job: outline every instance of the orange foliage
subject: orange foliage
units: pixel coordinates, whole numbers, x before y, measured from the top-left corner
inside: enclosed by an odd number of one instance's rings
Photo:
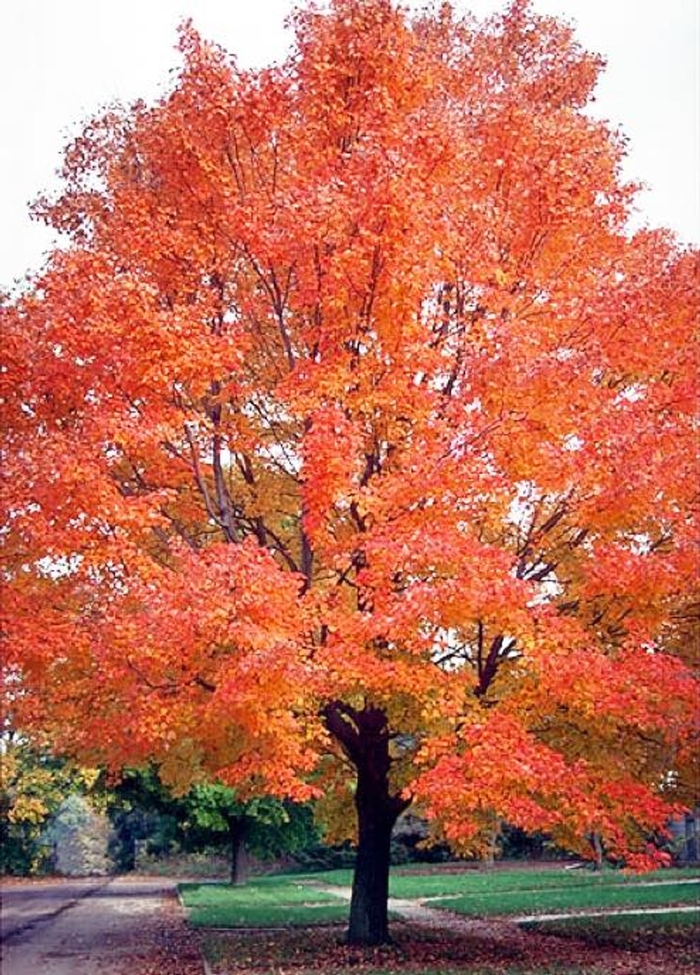
[[[154,758],[176,782],[213,774],[243,790],[311,796],[319,756],[341,752],[337,730],[359,713],[385,715],[390,745],[392,791],[419,801],[456,845],[466,850],[491,815],[571,841],[596,830],[613,850],[632,856],[668,815],[675,796],[668,774],[693,745],[698,677],[671,637],[675,612],[690,599],[697,567],[695,550],[698,258],[663,231],[625,229],[635,191],[620,180],[621,139],[583,112],[601,66],[558,21],[537,17],[523,1],[486,23],[457,19],[448,6],[411,20],[386,0],[334,0],[327,15],[307,9],[295,14],[296,47],[286,64],[245,72],[186,24],[179,35],[184,67],[168,96],[92,120],[66,152],[62,192],[38,210],[70,240],[4,309],[5,365],[3,373],[5,688],[15,723],[48,729],[58,747],[113,766]]]

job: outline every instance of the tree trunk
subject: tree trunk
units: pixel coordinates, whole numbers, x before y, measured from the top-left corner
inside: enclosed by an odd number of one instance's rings
[[[492,825],[487,840],[487,846],[482,861],[482,867],[488,870],[495,869],[495,862],[498,851],[498,841],[501,834],[501,820],[496,816],[494,816]]]
[[[342,745],[357,770],[357,785],[355,799],[358,823],[358,849],[353,884],[347,940],[349,944],[371,946],[386,943],[390,940],[388,925],[388,895],[391,833],[398,817],[410,802],[391,792],[389,777],[391,764],[387,718],[382,710],[370,707],[358,711],[343,703],[337,702],[325,709],[326,725]]]
[[[603,867],[604,853],[601,837],[596,830],[589,835],[589,841],[594,853],[593,869],[596,871],[601,871]]]
[[[400,810],[394,811],[388,802],[388,790],[377,788],[377,783],[361,781],[367,776],[359,769],[356,799],[358,822],[358,841],[357,856],[354,874],[347,941],[351,944],[366,945],[379,945],[389,941],[388,916],[388,900],[391,834]]]
[[[231,815],[227,818],[229,837],[230,865],[230,884],[236,886],[241,886],[247,883],[249,875],[249,862],[245,842],[248,829],[247,817]]]

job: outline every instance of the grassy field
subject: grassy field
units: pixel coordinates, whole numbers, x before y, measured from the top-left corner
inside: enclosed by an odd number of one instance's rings
[[[294,876],[259,878],[242,887],[234,887],[224,884],[184,884],[180,886],[181,897],[188,912],[190,923],[196,927],[262,927],[294,925],[303,926],[311,924],[341,922],[347,918],[348,904],[335,896],[299,883]]]
[[[353,949],[342,941],[349,905],[331,892],[332,886],[347,886],[351,879],[348,871],[263,877],[240,889],[221,884],[184,884],[180,889],[192,923],[201,931],[202,946],[215,975],[256,975],[283,971],[292,975],[351,975],[585,975],[628,975],[652,972],[656,975],[683,975],[699,969],[698,945],[699,911],[684,913],[672,910],[674,904],[698,904],[700,871],[670,871],[639,877],[611,871],[600,874],[559,869],[440,872],[394,871],[391,894],[407,899],[427,899],[427,906],[443,908],[486,919],[523,914],[572,912],[571,918],[502,928],[495,940],[489,936],[489,928],[457,929],[441,910],[445,925],[422,924],[397,920],[392,924],[393,944],[377,949]],[[575,912],[652,906],[670,904],[668,913],[577,917]]]
[[[522,924],[523,928],[562,937],[566,936],[579,937],[592,932],[598,941],[603,934],[609,934],[617,941],[624,939],[626,944],[629,935],[650,932],[657,933],[664,930],[697,926],[700,922],[700,907],[695,911],[676,911],[672,909],[656,914],[617,914],[604,917],[598,916],[590,917],[581,915],[555,921],[529,921]]]
[[[400,868],[392,870],[390,881],[390,895],[397,898],[418,899],[446,897],[487,893],[523,891],[527,892],[546,889],[561,889],[565,891],[583,888],[594,890],[607,887],[628,886],[674,880],[697,880],[700,884],[700,872],[687,869],[668,869],[652,874],[629,874],[616,870],[597,872],[586,869],[567,870],[562,867],[553,868],[482,871],[468,868],[460,872],[449,869],[432,868],[430,872],[420,872],[419,868]],[[350,886],[352,882],[352,870],[333,870],[320,873],[297,874],[295,879],[302,884],[319,884],[335,886]]]
[[[700,885],[684,883],[668,883],[645,886],[638,884],[623,884],[619,886],[588,883],[576,886],[545,888],[538,887],[494,890],[483,890],[469,894],[455,895],[430,902],[430,907],[443,908],[473,916],[516,915],[640,907],[652,907],[683,904],[697,905]]]
[[[465,871],[461,873],[393,873],[391,881],[391,896],[407,899],[422,899],[432,907],[480,917],[505,916],[692,904],[697,904],[700,893],[700,873],[688,871],[668,870],[654,875],[626,875],[614,870],[601,873],[579,870],[570,872],[559,868],[542,870],[504,870],[492,872]],[[345,920],[349,906],[325,888],[350,885],[350,871],[331,871],[321,873],[260,877],[241,889],[223,884],[185,884],[180,888],[192,925],[208,927],[255,927],[328,923]]]

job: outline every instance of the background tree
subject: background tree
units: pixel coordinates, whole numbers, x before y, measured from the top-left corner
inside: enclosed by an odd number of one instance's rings
[[[123,864],[133,870],[135,841],[165,842],[166,850],[176,842],[184,851],[199,851],[225,847],[229,858],[229,875],[232,884],[244,884],[248,879],[250,854],[265,860],[274,859],[312,845],[318,838],[313,826],[313,816],[309,807],[264,796],[239,802],[234,790],[220,783],[197,783],[183,795],[175,796],[161,784],[153,769],[127,770],[114,790],[110,813],[120,838]]]
[[[151,766],[138,769],[124,769],[118,780],[110,784],[104,775],[102,784],[113,829],[112,856],[120,870],[131,871],[137,868],[139,854],[144,851],[153,856],[167,856],[177,842],[179,810],[171,794],[158,779],[157,771]]]
[[[387,0],[335,0],[326,15],[310,7],[295,14],[296,48],[282,66],[247,72],[185,25],[180,39],[185,65],[172,91],[150,108],[140,103],[90,122],[65,154],[63,191],[38,210],[71,240],[5,309],[6,364],[1,374],[7,498],[2,541],[6,561],[8,685],[24,723],[49,729],[57,747],[117,766],[155,760],[171,784],[221,779],[243,799],[263,793],[303,799],[320,791],[355,813],[358,854],[348,934],[353,943],[386,940],[389,841],[398,814],[415,801],[456,849],[469,851],[496,819],[578,843],[595,831],[610,850],[637,866],[648,863],[647,838],[668,817],[675,793],[666,773],[691,754],[697,689],[692,671],[665,636],[670,616],[694,584],[697,254],[679,249],[667,232],[626,230],[634,190],[620,181],[623,140],[584,112],[602,62],[580,49],[567,25],[534,14],[523,0],[485,23],[458,19],[446,4],[411,21]]]
[[[310,807],[282,801],[273,797],[261,797],[242,802],[237,799],[235,791],[222,784],[197,784],[182,800],[185,816],[183,828],[186,846],[226,845],[229,853],[231,883],[237,885],[245,883],[249,875],[249,854],[268,860],[290,854],[311,844],[317,837],[313,827],[312,813]]]
[[[111,825],[104,810],[99,810],[83,795],[72,793],[63,800],[48,824],[45,839],[51,851],[51,864],[54,871],[65,876],[103,876],[112,872],[115,864],[110,855]]]
[[[37,744],[6,730],[0,745],[0,873],[29,875],[52,869],[52,847],[45,831],[64,800],[73,794],[88,792],[97,780],[97,773],[93,770],[77,767],[51,755]]]

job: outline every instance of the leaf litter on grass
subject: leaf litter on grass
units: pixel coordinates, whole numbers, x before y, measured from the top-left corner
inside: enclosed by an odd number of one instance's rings
[[[574,938],[523,930],[508,922],[496,922],[493,938],[484,933],[483,925],[475,935],[413,924],[398,923],[393,926],[394,944],[373,948],[359,948],[343,943],[345,927],[271,932],[256,931],[202,934],[202,947],[215,975],[284,975],[349,975],[356,972],[366,975],[484,975],[629,975],[689,975],[700,970],[700,960],[690,932],[674,932],[660,941],[640,939],[629,946],[597,942],[594,937]],[[508,928],[508,937],[502,936],[504,923]]]

